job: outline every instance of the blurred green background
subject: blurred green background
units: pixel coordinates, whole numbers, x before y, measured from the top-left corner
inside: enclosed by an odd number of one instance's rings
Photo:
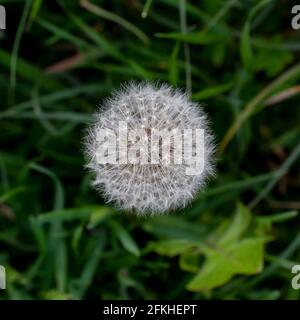
[[[215,0],[188,1],[182,0],[75,1],[9,0],[0,2],[7,11],[7,29],[0,32],[0,262],[7,269],[7,290],[0,290],[0,299],[81,299],[85,298],[140,299],[298,299],[300,291],[291,288],[291,266],[300,262],[299,199],[300,174],[299,167],[300,145],[300,89],[299,32],[291,28],[293,1]],[[105,204],[103,200],[89,185],[91,177],[83,167],[82,137],[96,105],[122,83],[132,79],[162,81],[192,91],[192,98],[203,105],[210,118],[218,147],[218,175],[198,197],[184,210],[152,218],[137,218]]]

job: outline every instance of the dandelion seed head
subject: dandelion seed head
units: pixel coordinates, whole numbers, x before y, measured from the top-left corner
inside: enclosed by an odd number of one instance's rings
[[[209,128],[207,117],[201,107],[196,103],[190,101],[188,95],[167,85],[145,83],[131,83],[124,86],[105,101],[94,115],[94,122],[88,129],[84,142],[87,161],[86,167],[94,174],[92,185],[103,194],[107,202],[114,202],[119,209],[135,211],[138,215],[163,213],[170,210],[185,207],[205,185],[209,177],[214,174],[213,156],[214,152],[213,137]],[[152,150],[161,156],[158,164],[146,163],[112,163],[100,164],[97,160],[97,149],[99,145],[97,135],[101,129],[109,129],[117,135],[119,131],[119,124],[126,122],[128,131],[140,129],[148,133],[152,130],[171,132],[175,129],[180,131],[187,129],[204,129],[204,166],[200,174],[192,175],[186,175],[187,163],[176,164],[175,159],[181,158],[181,153],[175,154],[173,143],[168,153],[161,154],[161,145],[154,145]],[[139,149],[137,154],[141,157],[146,155],[149,150],[149,133],[139,139]],[[135,142],[128,134],[127,144],[129,148],[134,146]],[[127,152],[121,148],[116,153],[117,160]],[[169,159],[174,159],[170,164],[165,164]],[[195,142],[193,137],[192,145]]]

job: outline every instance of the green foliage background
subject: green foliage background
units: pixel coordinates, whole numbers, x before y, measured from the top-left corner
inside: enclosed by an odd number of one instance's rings
[[[7,291],[0,291],[0,299],[80,299],[84,298],[247,299],[299,299],[299,292],[291,287],[291,268],[300,259],[299,206],[300,111],[299,107],[300,51],[299,32],[291,28],[293,1],[216,0],[188,1],[183,0],[77,1],[8,0],[1,2],[7,9],[7,30],[0,33],[0,262],[7,269]],[[84,129],[99,102],[122,83],[131,79],[161,81],[192,90],[193,99],[205,104],[218,145],[218,175],[195,201],[183,210],[164,216],[141,218],[117,211],[89,187],[91,177],[84,169],[81,143]]]

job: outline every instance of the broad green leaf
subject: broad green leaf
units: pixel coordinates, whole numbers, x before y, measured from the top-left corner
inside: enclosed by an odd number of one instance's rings
[[[200,264],[200,257],[199,252],[194,251],[192,252],[187,251],[182,254],[181,255],[179,261],[179,265],[182,270],[189,272],[196,272],[199,270]]]
[[[153,243],[150,245],[153,251],[157,252],[159,254],[168,256],[172,257],[180,254],[183,253],[191,248],[196,245],[196,243],[189,240],[183,239],[176,239],[172,240],[167,240]]]
[[[246,230],[248,228],[251,221],[251,215],[249,209],[242,204],[243,203],[238,203],[236,212],[235,214],[232,222],[221,238],[219,239],[218,244],[221,245],[225,245],[230,244],[238,240]]]
[[[230,245],[225,249],[215,251],[207,256],[207,259],[199,272],[187,285],[187,289],[191,291],[204,291],[213,289],[226,283],[236,274],[245,274],[249,275],[258,273],[263,269],[264,238],[250,238]]]

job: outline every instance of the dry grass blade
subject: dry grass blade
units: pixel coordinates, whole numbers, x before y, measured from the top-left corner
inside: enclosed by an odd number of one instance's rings
[[[273,105],[279,103],[292,97],[300,93],[300,85],[296,85],[296,86],[291,87],[282,91],[266,100],[265,104],[263,105],[268,106]]]
[[[249,102],[235,120],[234,122],[227,132],[220,145],[219,154],[222,154],[234,136],[242,125],[258,108],[273,92],[288,81],[295,77],[300,75],[300,63],[299,63],[288,70],[261,91]]]

